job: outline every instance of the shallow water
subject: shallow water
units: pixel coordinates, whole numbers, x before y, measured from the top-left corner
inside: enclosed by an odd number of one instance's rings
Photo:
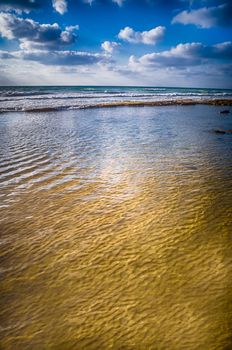
[[[213,129],[232,129],[232,116],[220,116],[221,107],[195,106],[187,107],[173,106],[169,107],[121,108],[98,110],[83,110],[52,113],[7,113],[0,116],[1,159],[0,176],[1,200],[1,293],[0,309],[1,325],[1,349],[8,350],[44,349],[61,350],[67,349],[104,350],[228,350],[232,348],[231,333],[232,307],[231,253],[232,183],[232,168],[231,164],[232,136],[213,133]]]

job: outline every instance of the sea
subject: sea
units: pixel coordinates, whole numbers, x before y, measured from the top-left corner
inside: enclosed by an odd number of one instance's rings
[[[100,86],[96,87],[92,86],[41,86],[37,87],[0,87],[0,111],[38,111],[53,110],[80,109],[98,106],[101,104],[106,104],[110,105],[124,102],[126,104],[132,102],[172,101],[184,99],[190,99],[194,100],[198,99],[232,99],[232,89],[211,89],[156,87],[114,87]]]
[[[231,98],[232,91],[207,89],[88,87],[1,87],[0,142],[0,350],[228,350],[232,348],[232,242],[231,233],[232,211],[232,138],[232,106],[179,105],[144,107],[128,106],[109,108],[86,108],[103,101],[168,99],[173,98]],[[229,113],[220,114],[225,108]]]

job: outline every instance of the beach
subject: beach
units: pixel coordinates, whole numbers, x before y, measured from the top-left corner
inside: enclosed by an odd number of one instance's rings
[[[174,350],[223,350],[231,348],[232,285],[231,270],[232,169],[231,164],[232,134],[216,134],[214,130],[232,130],[231,91],[221,90],[181,91],[177,89],[153,91],[122,89],[118,91],[102,88],[94,91],[51,88],[44,87],[32,94],[33,88],[5,89],[1,97],[0,131],[1,145],[0,187],[1,191],[1,257],[0,328],[1,347],[5,350],[41,350],[90,349],[135,350],[153,349]],[[230,110],[228,114],[221,114],[221,110]]]

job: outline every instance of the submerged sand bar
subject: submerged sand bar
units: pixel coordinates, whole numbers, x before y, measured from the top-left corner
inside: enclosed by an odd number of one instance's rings
[[[137,107],[170,106],[183,106],[202,105],[225,106],[232,106],[232,99],[214,99],[178,99],[147,101],[137,101],[133,100],[123,101],[114,101],[98,103],[81,105],[67,106],[47,106],[41,107],[41,106],[30,108],[32,107],[23,107],[18,109],[12,108],[0,108],[0,113],[9,112],[49,112],[62,110],[83,109],[103,108],[122,107]]]
[[[86,108],[96,108],[96,107],[100,108],[109,107],[130,106],[138,107],[151,106],[160,106],[179,105],[183,106],[192,105],[197,105],[199,104],[204,105],[225,106],[232,106],[232,99],[184,99],[180,99],[176,100],[172,100],[150,101],[118,101],[114,102],[97,104],[98,105],[93,106],[89,106]]]

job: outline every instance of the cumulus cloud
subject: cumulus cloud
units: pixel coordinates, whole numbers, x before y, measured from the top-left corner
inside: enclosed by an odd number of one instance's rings
[[[27,49],[31,48],[44,49],[52,48],[50,49],[57,49],[62,47],[65,45],[69,45],[75,42],[77,37],[75,31],[80,27],[76,26],[71,26],[67,27],[62,32],[62,30],[57,23],[51,24],[41,24],[30,19],[19,18],[12,14],[0,13],[0,35],[10,40],[14,39],[19,40],[21,48]]]
[[[204,45],[201,43],[192,43],[180,44],[173,48],[169,50],[165,51],[152,53],[144,55],[138,58],[132,55],[129,59],[129,65],[132,69],[139,70],[143,69],[144,67],[148,68],[163,67],[175,67],[180,69],[196,65],[205,64],[213,60],[223,62],[221,61],[232,60],[232,42],[226,42],[210,46]]]
[[[111,54],[113,53],[114,49],[120,46],[120,44],[116,42],[114,42],[106,41],[101,44],[102,49]]]
[[[120,6],[122,6],[122,5],[125,0],[112,0],[112,1]]]
[[[132,43],[141,43],[149,45],[154,45],[164,37],[165,29],[166,28],[162,26],[158,26],[158,27],[152,29],[148,31],[138,32],[134,31],[131,27],[126,27],[119,32],[118,37],[123,40]]]
[[[39,62],[44,64],[51,65],[90,65],[95,64],[99,62],[107,60],[107,57],[97,53],[93,53],[74,51],[67,51],[24,51],[20,53],[20,57],[26,60],[31,60]]]
[[[125,0],[110,0],[120,6],[122,6],[122,5]],[[92,5],[93,2],[97,0],[82,0],[83,2],[88,4]]]
[[[22,12],[22,11],[27,12],[28,12],[32,10],[40,8],[45,2],[45,0],[1,0],[0,6],[0,10],[10,11],[11,10]]]
[[[0,50],[0,59],[6,59],[15,58],[14,55],[13,55],[8,51]]]
[[[62,15],[66,12],[67,12],[67,4],[66,0],[52,0],[52,4],[54,9],[59,13]]]
[[[67,10],[67,0],[1,0],[0,6],[0,10],[8,11],[25,12],[27,13],[33,10],[39,9],[40,8],[44,8],[50,3],[53,7],[58,13],[63,14],[68,11]]]
[[[204,28],[208,28],[216,26],[228,26],[232,24],[232,3],[226,3],[218,6],[209,7],[205,7],[188,11],[183,11],[178,14],[173,18],[172,23],[180,23],[185,25],[192,24]]]
[[[84,52],[73,50],[67,50],[61,51],[53,50],[55,51],[37,50],[22,50],[16,51],[11,52],[7,51],[0,51],[0,57],[6,58],[10,59],[11,58],[38,62],[46,65],[69,66],[93,65],[99,63],[105,63],[109,62],[109,56],[104,54],[96,53]]]

